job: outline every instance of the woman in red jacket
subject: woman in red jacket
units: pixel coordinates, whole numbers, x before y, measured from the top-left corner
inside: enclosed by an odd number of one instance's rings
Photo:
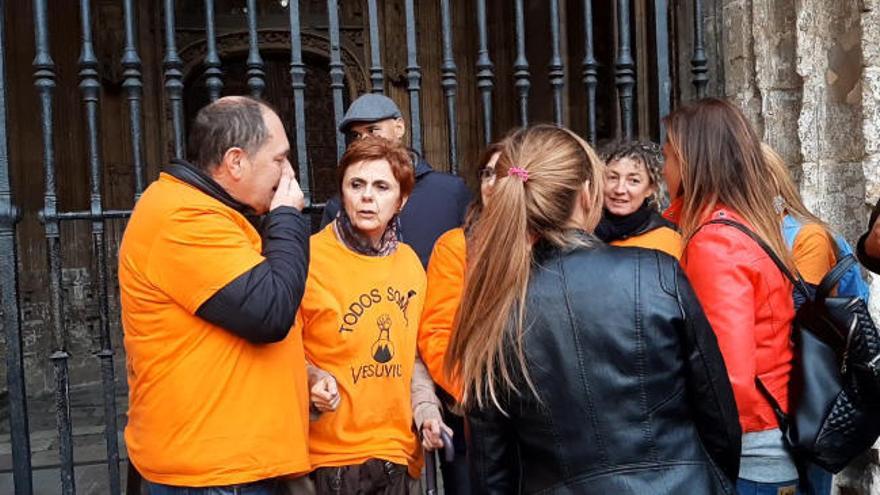
[[[792,286],[757,243],[735,227],[711,222],[722,219],[739,222],[762,238],[789,267],[795,266],[782,236],[780,216],[774,210],[773,199],[777,193],[769,176],[759,140],[741,111],[729,102],[717,99],[705,99],[679,109],[666,118],[667,140],[664,149],[666,164],[665,174],[670,192],[680,194],[678,218],[685,245],[682,263],[717,337],[733,387],[743,432],[742,455],[737,488],[740,494],[796,493],[799,478],[793,460],[785,448],[777,420],[769,403],[756,386],[757,377],[787,412],[788,408],[788,386],[792,355],[790,339],[793,315]]]

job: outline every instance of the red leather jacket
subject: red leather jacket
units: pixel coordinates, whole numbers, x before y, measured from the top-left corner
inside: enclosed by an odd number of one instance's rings
[[[743,432],[760,431],[778,427],[777,420],[770,405],[757,389],[754,378],[758,375],[787,413],[788,409],[788,385],[792,359],[791,326],[794,315],[791,284],[781,273],[774,263],[754,241],[730,225],[703,225],[685,247],[681,262],[717,337],[733,388]],[[726,217],[752,227],[732,210],[719,205],[705,221]]]

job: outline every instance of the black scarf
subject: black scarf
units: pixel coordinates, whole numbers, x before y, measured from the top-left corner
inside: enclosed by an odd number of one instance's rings
[[[388,256],[396,251],[398,243],[399,219],[399,215],[395,215],[389,222],[383,234],[378,248],[373,247],[371,241],[354,227],[344,208],[340,208],[334,224],[334,230],[337,236],[345,246],[357,253],[368,256]]]
[[[199,190],[230,208],[240,213],[256,228],[260,230],[262,218],[249,206],[236,200],[221,186],[213,180],[211,176],[197,167],[182,159],[172,159],[170,164],[163,168],[164,172]]]
[[[595,234],[598,238],[607,243],[613,241],[625,239],[642,233],[651,221],[655,211],[648,201],[644,201],[638,209],[629,215],[623,216],[619,216],[612,213],[605,209],[601,220],[595,230]]]

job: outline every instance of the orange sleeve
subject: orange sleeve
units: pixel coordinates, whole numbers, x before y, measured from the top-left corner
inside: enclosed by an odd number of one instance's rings
[[[462,229],[453,229],[439,238],[431,255],[427,271],[427,291],[419,330],[418,345],[420,354],[434,381],[457,400],[460,400],[460,388],[453,379],[448,378],[444,371],[444,358],[451,335],[452,328],[463,290],[466,264],[466,242]]]
[[[149,256],[148,277],[151,282],[193,315],[203,303],[219,290],[264,259],[258,248],[248,236],[243,225],[231,217],[235,213],[201,208],[183,208],[172,213],[159,231],[155,232],[156,237]]]
[[[792,253],[796,267],[805,281],[810,284],[818,285],[822,279],[832,268],[836,262],[835,249],[827,232],[822,226],[815,224],[805,224],[794,240]]]

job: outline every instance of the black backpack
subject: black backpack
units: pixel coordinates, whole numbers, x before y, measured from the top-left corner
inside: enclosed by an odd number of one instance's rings
[[[762,248],[794,286],[795,295],[803,302],[796,312],[792,330],[792,338],[794,355],[789,385],[789,414],[784,413],[778,402],[759,378],[755,378],[756,386],[772,406],[787,445],[797,462],[808,461],[834,473],[838,472],[857,456],[872,446],[880,434],[880,335],[868,311],[865,301],[854,296],[833,296],[831,292],[841,278],[856,262],[852,255],[843,256],[813,292],[799,275],[795,276],[760,237],[740,223],[727,219],[718,219],[707,223],[728,225],[745,233]]]

